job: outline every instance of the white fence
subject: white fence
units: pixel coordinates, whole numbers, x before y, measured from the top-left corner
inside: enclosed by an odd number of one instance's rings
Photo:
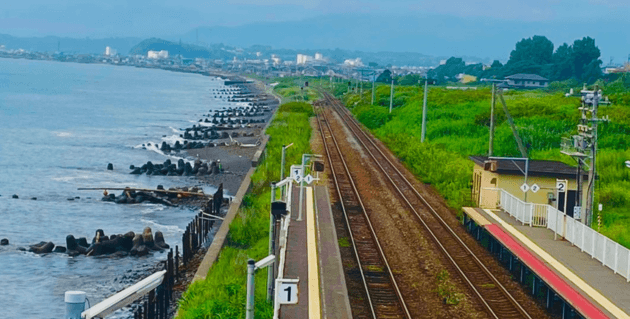
[[[553,207],[549,205],[528,203],[524,202],[502,189],[500,189],[500,207],[509,214],[525,225],[545,227],[551,230],[599,261],[605,266],[613,270],[615,274],[619,274],[625,278],[630,282],[630,250],[615,242],[610,239]]]
[[[283,201],[284,199],[287,205],[288,214],[281,219],[280,224],[280,229],[278,237],[280,254],[279,253],[278,274],[275,280],[276,283],[284,278],[284,271],[286,258],[286,254],[288,235],[289,227],[291,219],[292,213],[292,202],[293,184],[292,179],[288,184],[283,186],[284,187],[282,193],[284,196]],[[274,319],[279,319],[280,303],[277,299],[278,294],[275,294],[274,303]],[[278,287],[276,284],[276,290]]]

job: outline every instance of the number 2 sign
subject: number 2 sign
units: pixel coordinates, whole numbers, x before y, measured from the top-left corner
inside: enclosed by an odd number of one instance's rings
[[[277,286],[276,292],[278,300],[280,304],[298,304],[298,282],[281,282]]]

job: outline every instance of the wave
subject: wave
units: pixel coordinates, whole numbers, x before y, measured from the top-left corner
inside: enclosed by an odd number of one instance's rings
[[[183,159],[185,163],[189,163],[193,165],[195,159],[192,159],[192,157],[186,157],[171,155],[164,153],[160,148],[159,144],[152,142],[148,142],[143,144],[134,146],[133,148],[136,149],[144,149],[148,151],[154,152],[163,156],[170,159],[176,163],[179,159]],[[183,139],[180,139],[180,143],[182,143]],[[169,142],[170,145],[175,144]],[[150,143],[151,145],[148,144]]]
[[[73,135],[71,132],[53,132],[56,136],[61,137],[69,137]]]
[[[168,225],[160,224],[152,220],[140,218],[142,219],[139,220],[143,223],[150,225],[151,228],[154,234],[157,231],[161,231],[162,233],[170,235],[175,234],[179,234],[184,232],[184,229],[183,229],[176,225]]]

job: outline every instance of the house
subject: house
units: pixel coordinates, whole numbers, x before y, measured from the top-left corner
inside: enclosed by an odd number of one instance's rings
[[[507,86],[513,88],[533,88],[531,89],[540,88],[546,88],[549,84],[550,80],[538,75],[534,74],[516,74],[509,76],[505,77]]]
[[[521,200],[530,203],[547,204],[555,207],[573,217],[573,209],[576,205],[577,191],[577,168],[558,161],[536,160],[529,160],[527,183],[528,190],[524,193],[521,188],[525,181],[525,161],[505,159],[490,159],[486,156],[470,156],[469,159],[473,160],[472,201],[479,207],[493,209],[497,208],[501,189]],[[587,172],[582,171],[582,203],[586,203]],[[558,182],[564,183],[567,192],[557,189]]]
[[[475,76],[462,73],[456,76],[460,83],[465,84],[475,82],[477,81],[477,77]]]

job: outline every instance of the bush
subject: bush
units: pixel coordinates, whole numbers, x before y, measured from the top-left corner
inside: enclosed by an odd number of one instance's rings
[[[422,118],[422,91],[415,87],[398,87],[394,97],[399,97],[403,104],[398,106],[389,114],[389,86],[381,86],[376,90],[377,101],[387,101],[386,106],[369,106],[369,99],[361,99],[352,94],[344,98],[357,118],[388,146],[419,179],[434,186],[446,200],[449,206],[457,210],[466,205],[470,205],[472,162],[467,158],[471,155],[487,154],[488,149],[491,94],[489,89],[471,91],[449,90],[441,88],[431,88],[428,95],[427,130],[425,143],[420,143]],[[601,233],[630,248],[630,210],[625,209],[630,200],[630,169],[625,167],[624,161],[630,160],[630,93],[619,89],[612,106],[600,107],[600,115],[609,115],[611,122],[600,124],[598,162],[600,179],[596,188],[597,201],[604,205]],[[559,160],[575,167],[575,160],[559,152],[561,138],[576,134],[576,126],[581,115],[578,109],[580,102],[579,98],[564,96],[562,92],[554,93],[539,91],[511,91],[504,94],[508,108],[530,157],[534,159]],[[520,156],[512,131],[506,120],[501,101],[496,102],[495,117],[494,156]],[[573,87],[576,81],[566,81],[549,90]]]

